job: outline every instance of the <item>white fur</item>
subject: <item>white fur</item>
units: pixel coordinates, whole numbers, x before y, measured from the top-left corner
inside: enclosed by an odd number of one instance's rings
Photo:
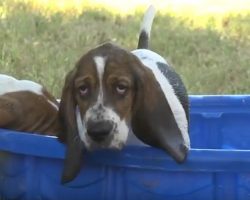
[[[95,62],[96,66],[96,68],[98,75],[100,85],[98,98],[97,102],[99,105],[99,103],[103,104],[103,88],[102,84],[103,80],[103,76],[105,68],[105,64],[106,60],[105,58],[100,56],[97,56],[93,58]]]
[[[129,132],[129,128],[126,123],[125,120],[120,120],[119,116],[117,119],[118,119],[116,123],[117,125],[117,129],[113,130],[114,131],[110,134],[113,134],[113,139],[110,145],[111,148],[114,147],[118,149],[121,149],[125,144],[128,138]]]
[[[153,21],[156,11],[153,5],[151,5],[147,10],[144,15],[143,22],[142,20],[141,28],[140,32],[145,31],[148,35],[150,37],[151,28]]]
[[[80,113],[79,108],[80,107],[76,106],[76,118],[78,133],[80,138],[84,143],[87,148],[90,146],[90,145],[86,137],[86,131],[87,133],[85,123],[83,121]]]
[[[158,69],[157,64],[157,62],[167,63],[164,58],[163,58],[159,55],[149,50],[145,49],[138,49],[131,52],[140,59],[142,63],[152,71],[162,90],[165,95],[166,100],[169,104],[172,111],[175,119],[180,130],[186,146],[190,149],[190,141],[188,133],[188,124],[186,114],[183,107],[175,93],[173,88],[167,79],[162,72]]]
[[[42,95],[42,86],[34,82],[26,80],[18,80],[10,76],[0,74],[0,95],[3,95],[7,93],[14,92],[25,91],[29,91],[35,93],[39,95]]]
[[[48,99],[46,100],[57,110],[59,110],[59,106],[53,102]]]
[[[112,148],[121,149],[122,147],[126,142],[128,137],[129,129],[129,128],[126,123],[125,120],[121,119],[117,113],[116,113],[110,108],[102,106],[100,108],[100,105],[96,104],[96,105],[92,107],[87,110],[85,115],[84,118],[85,123],[87,123],[89,120],[98,122],[100,120],[108,121],[112,121],[114,125],[112,130],[110,134],[113,136],[112,140],[109,146],[109,148]],[[89,142],[90,138],[86,135],[86,141]]]
[[[160,62],[168,65],[167,61],[162,57],[158,54],[150,50],[146,49],[136,49],[135,51],[134,49],[131,53],[138,57],[142,62],[145,59],[146,62],[150,61],[156,63],[156,62]],[[150,68],[150,67],[146,65],[146,66]],[[156,67],[157,69],[157,66]]]
[[[32,81],[26,80],[18,80],[13,77],[6,75],[0,74],[0,95],[3,95],[7,93],[24,91],[28,91],[39,95],[43,95],[42,89],[44,88],[39,84]],[[58,110],[58,106],[54,103],[48,99],[47,100],[54,108]]]

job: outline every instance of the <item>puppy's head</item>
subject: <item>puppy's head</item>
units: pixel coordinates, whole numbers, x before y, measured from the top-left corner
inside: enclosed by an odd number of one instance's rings
[[[67,76],[62,94],[61,102],[59,112],[65,126],[66,134],[62,134],[60,137],[61,140],[66,142],[68,147],[66,158],[66,164],[72,165],[72,159],[79,160],[81,150],[83,146],[89,150],[101,148],[106,148],[121,149],[126,142],[129,130],[129,122],[131,120],[136,87],[136,76],[133,70],[137,65],[141,65],[140,61],[129,52],[111,44],[108,43],[91,50],[80,58],[76,66]],[[77,165],[79,170],[80,160]],[[72,171],[69,169],[63,171]],[[72,174],[67,176],[73,176]]]
[[[65,126],[65,133],[60,136],[60,140],[67,142],[67,151],[63,178],[63,182],[67,182],[73,179],[80,169],[81,151],[83,147],[89,150],[100,148],[108,148],[121,149],[127,140],[130,124],[136,135],[146,143],[152,145],[157,146],[166,150],[177,160],[183,156],[180,149],[183,138],[181,133],[175,122],[172,112],[153,74],[136,56],[129,52],[112,44],[108,43],[91,50],[78,61],[75,68],[68,75],[66,79],[59,110],[60,115]],[[169,131],[170,140],[168,142],[168,133],[165,131]]]
[[[129,130],[128,126],[132,113],[133,102],[135,94],[135,77],[132,71],[133,66],[138,64],[138,60],[128,52],[111,44],[106,44],[90,51],[81,58],[76,65],[76,68],[68,75],[63,92],[61,107],[61,113],[67,125],[74,127],[85,147],[90,150],[98,148],[110,148],[121,149],[126,142]]]

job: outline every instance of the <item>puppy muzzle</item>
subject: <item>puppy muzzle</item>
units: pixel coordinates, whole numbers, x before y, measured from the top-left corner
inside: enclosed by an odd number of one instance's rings
[[[107,121],[99,121],[95,122],[93,121],[89,121],[87,125],[87,133],[90,138],[95,142],[100,144],[106,141],[107,142],[111,136],[111,135],[113,128],[113,123],[111,121],[105,120]]]

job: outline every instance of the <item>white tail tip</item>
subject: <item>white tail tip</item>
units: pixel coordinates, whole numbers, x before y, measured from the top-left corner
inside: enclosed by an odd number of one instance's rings
[[[148,36],[150,36],[151,28],[153,21],[156,11],[155,7],[152,5],[150,5],[146,12],[145,12],[143,20],[141,25],[141,29],[140,32],[145,31]]]

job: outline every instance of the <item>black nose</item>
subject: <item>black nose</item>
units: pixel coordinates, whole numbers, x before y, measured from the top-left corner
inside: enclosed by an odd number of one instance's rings
[[[102,142],[110,133],[113,127],[111,122],[109,121],[102,121],[98,122],[89,122],[87,125],[87,131],[88,135],[95,141],[98,142]]]

